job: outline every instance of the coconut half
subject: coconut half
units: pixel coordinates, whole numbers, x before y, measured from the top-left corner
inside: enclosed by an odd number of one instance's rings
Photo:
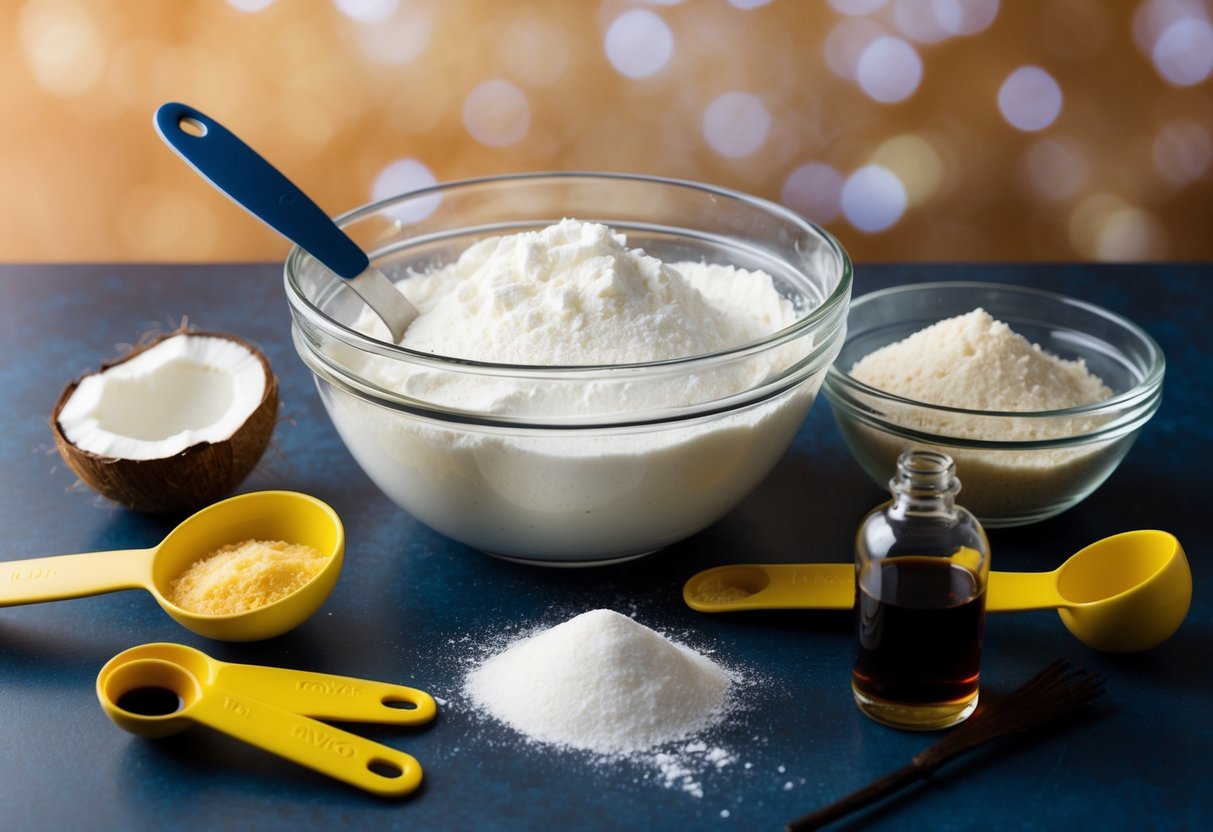
[[[151,512],[194,510],[227,495],[252,471],[266,449],[275,424],[278,405],[277,382],[266,358],[250,344],[234,336],[216,333],[178,331],[158,337],[65,387],[52,413],[52,429],[60,455],[81,480],[105,496],[129,508]]]

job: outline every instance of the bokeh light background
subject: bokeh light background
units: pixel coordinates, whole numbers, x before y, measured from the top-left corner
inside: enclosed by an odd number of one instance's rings
[[[1207,0],[308,0],[5,0],[0,6],[0,259],[7,261],[265,261],[283,256],[288,244],[216,193],[161,144],[151,126],[152,112],[163,101],[184,100],[226,124],[295,179],[331,214],[438,181],[540,169],[633,171],[700,180],[779,200],[835,232],[857,260],[1193,260],[1213,256],[1213,2]]]

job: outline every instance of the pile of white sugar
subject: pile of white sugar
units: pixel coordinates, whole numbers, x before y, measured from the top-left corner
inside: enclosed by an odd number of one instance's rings
[[[673,641],[617,612],[601,609],[580,614],[568,621],[517,642],[482,663],[465,677],[466,692],[477,706],[534,741],[604,755],[629,755],[689,737],[714,725],[723,715],[733,680],[732,675],[709,658]]]
[[[687,262],[667,264],[640,249],[628,248],[625,237],[602,224],[567,219],[541,230],[489,238],[472,245],[452,263],[429,272],[412,274],[399,285],[420,313],[405,333],[401,346],[450,357],[536,366],[638,363],[706,354],[750,342],[790,325],[797,318],[792,304],[776,290],[769,275],[724,265]],[[356,326],[385,334],[382,324],[367,310]]]
[[[931,404],[971,410],[1025,412],[1058,410],[1099,402],[1111,397],[1111,390],[1079,360],[1064,360],[1043,350],[979,307],[966,314],[941,321],[868,355],[852,366],[851,375],[865,384],[902,397]],[[1014,437],[985,437],[992,439],[1010,439]]]

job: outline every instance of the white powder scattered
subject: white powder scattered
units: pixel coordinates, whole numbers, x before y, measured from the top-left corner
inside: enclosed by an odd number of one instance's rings
[[[699,801],[727,789],[732,804],[741,805],[741,793],[760,789],[767,793],[778,789],[790,774],[772,781],[767,766],[755,766],[719,740],[748,719],[746,705],[758,685],[769,686],[773,681],[756,672],[727,668],[617,612],[601,609],[578,615],[554,627],[529,634],[503,636],[484,659],[470,656],[461,689],[478,716],[507,724],[526,738],[522,745],[512,736],[497,740],[525,753],[566,755],[578,765],[608,768],[615,777],[628,768],[637,771],[632,781],[671,790]],[[755,752],[769,744],[765,734],[744,735],[746,751]],[[461,651],[480,640],[469,636],[448,643]],[[726,819],[732,812],[725,808],[720,816]]]
[[[974,410],[1010,412],[1051,411],[1099,402],[1111,396],[1111,390],[1097,377],[1089,372],[1082,360],[1067,361],[1050,354],[980,308],[966,314],[938,322],[898,342],[871,353],[852,366],[851,375],[865,384],[906,398],[937,405]]]
[[[516,643],[483,663],[466,677],[466,691],[478,706],[533,740],[562,747],[581,749],[604,755],[622,755],[643,751],[689,736],[714,724],[722,716],[732,681],[730,674],[710,659],[612,610],[593,610]],[[664,761],[663,775],[670,783],[688,775],[672,755]],[[682,749],[690,753],[707,753],[707,745],[697,743]]]

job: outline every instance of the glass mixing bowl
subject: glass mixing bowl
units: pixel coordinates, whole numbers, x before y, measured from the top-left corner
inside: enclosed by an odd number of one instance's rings
[[[363,304],[341,281],[296,247],[286,259],[285,274],[295,348],[313,373],[327,412],[356,461],[388,497],[429,527],[483,552],[527,562],[568,565],[614,562],[648,553],[696,533],[728,512],[760,482],[791,443],[842,343],[853,277],[846,251],[824,231],[780,206],[734,192],[687,182],[628,175],[537,173],[445,184],[363,207],[337,219],[388,276],[398,280],[452,262],[470,245],[487,237],[540,229],[569,217],[606,224],[627,237],[627,245],[669,262],[702,261],[765,271],[795,308],[796,321],[769,336],[722,352],[648,363],[604,366],[523,366],[471,361],[410,350],[366,336],[353,327]],[[468,404],[468,391],[505,391],[491,408]],[[385,385],[384,378],[425,381]]]
[[[1076,505],[1103,483],[1128,452],[1139,432],[1160,405],[1165,362],[1161,349],[1145,331],[1120,315],[1086,302],[1045,291],[994,283],[955,282],[911,284],[860,296],[851,304],[846,341],[823,386],[838,427],[862,468],[882,487],[893,477],[900,452],[910,448],[930,448],[953,456],[962,488],[957,500],[989,527],[1018,526],[1043,520]],[[989,412],[943,407],[898,397],[860,382],[847,373],[861,358],[939,321],[970,312],[979,307],[1049,353],[1068,360],[1079,359],[1114,392],[1111,398],[1096,404],[1045,412]]]

